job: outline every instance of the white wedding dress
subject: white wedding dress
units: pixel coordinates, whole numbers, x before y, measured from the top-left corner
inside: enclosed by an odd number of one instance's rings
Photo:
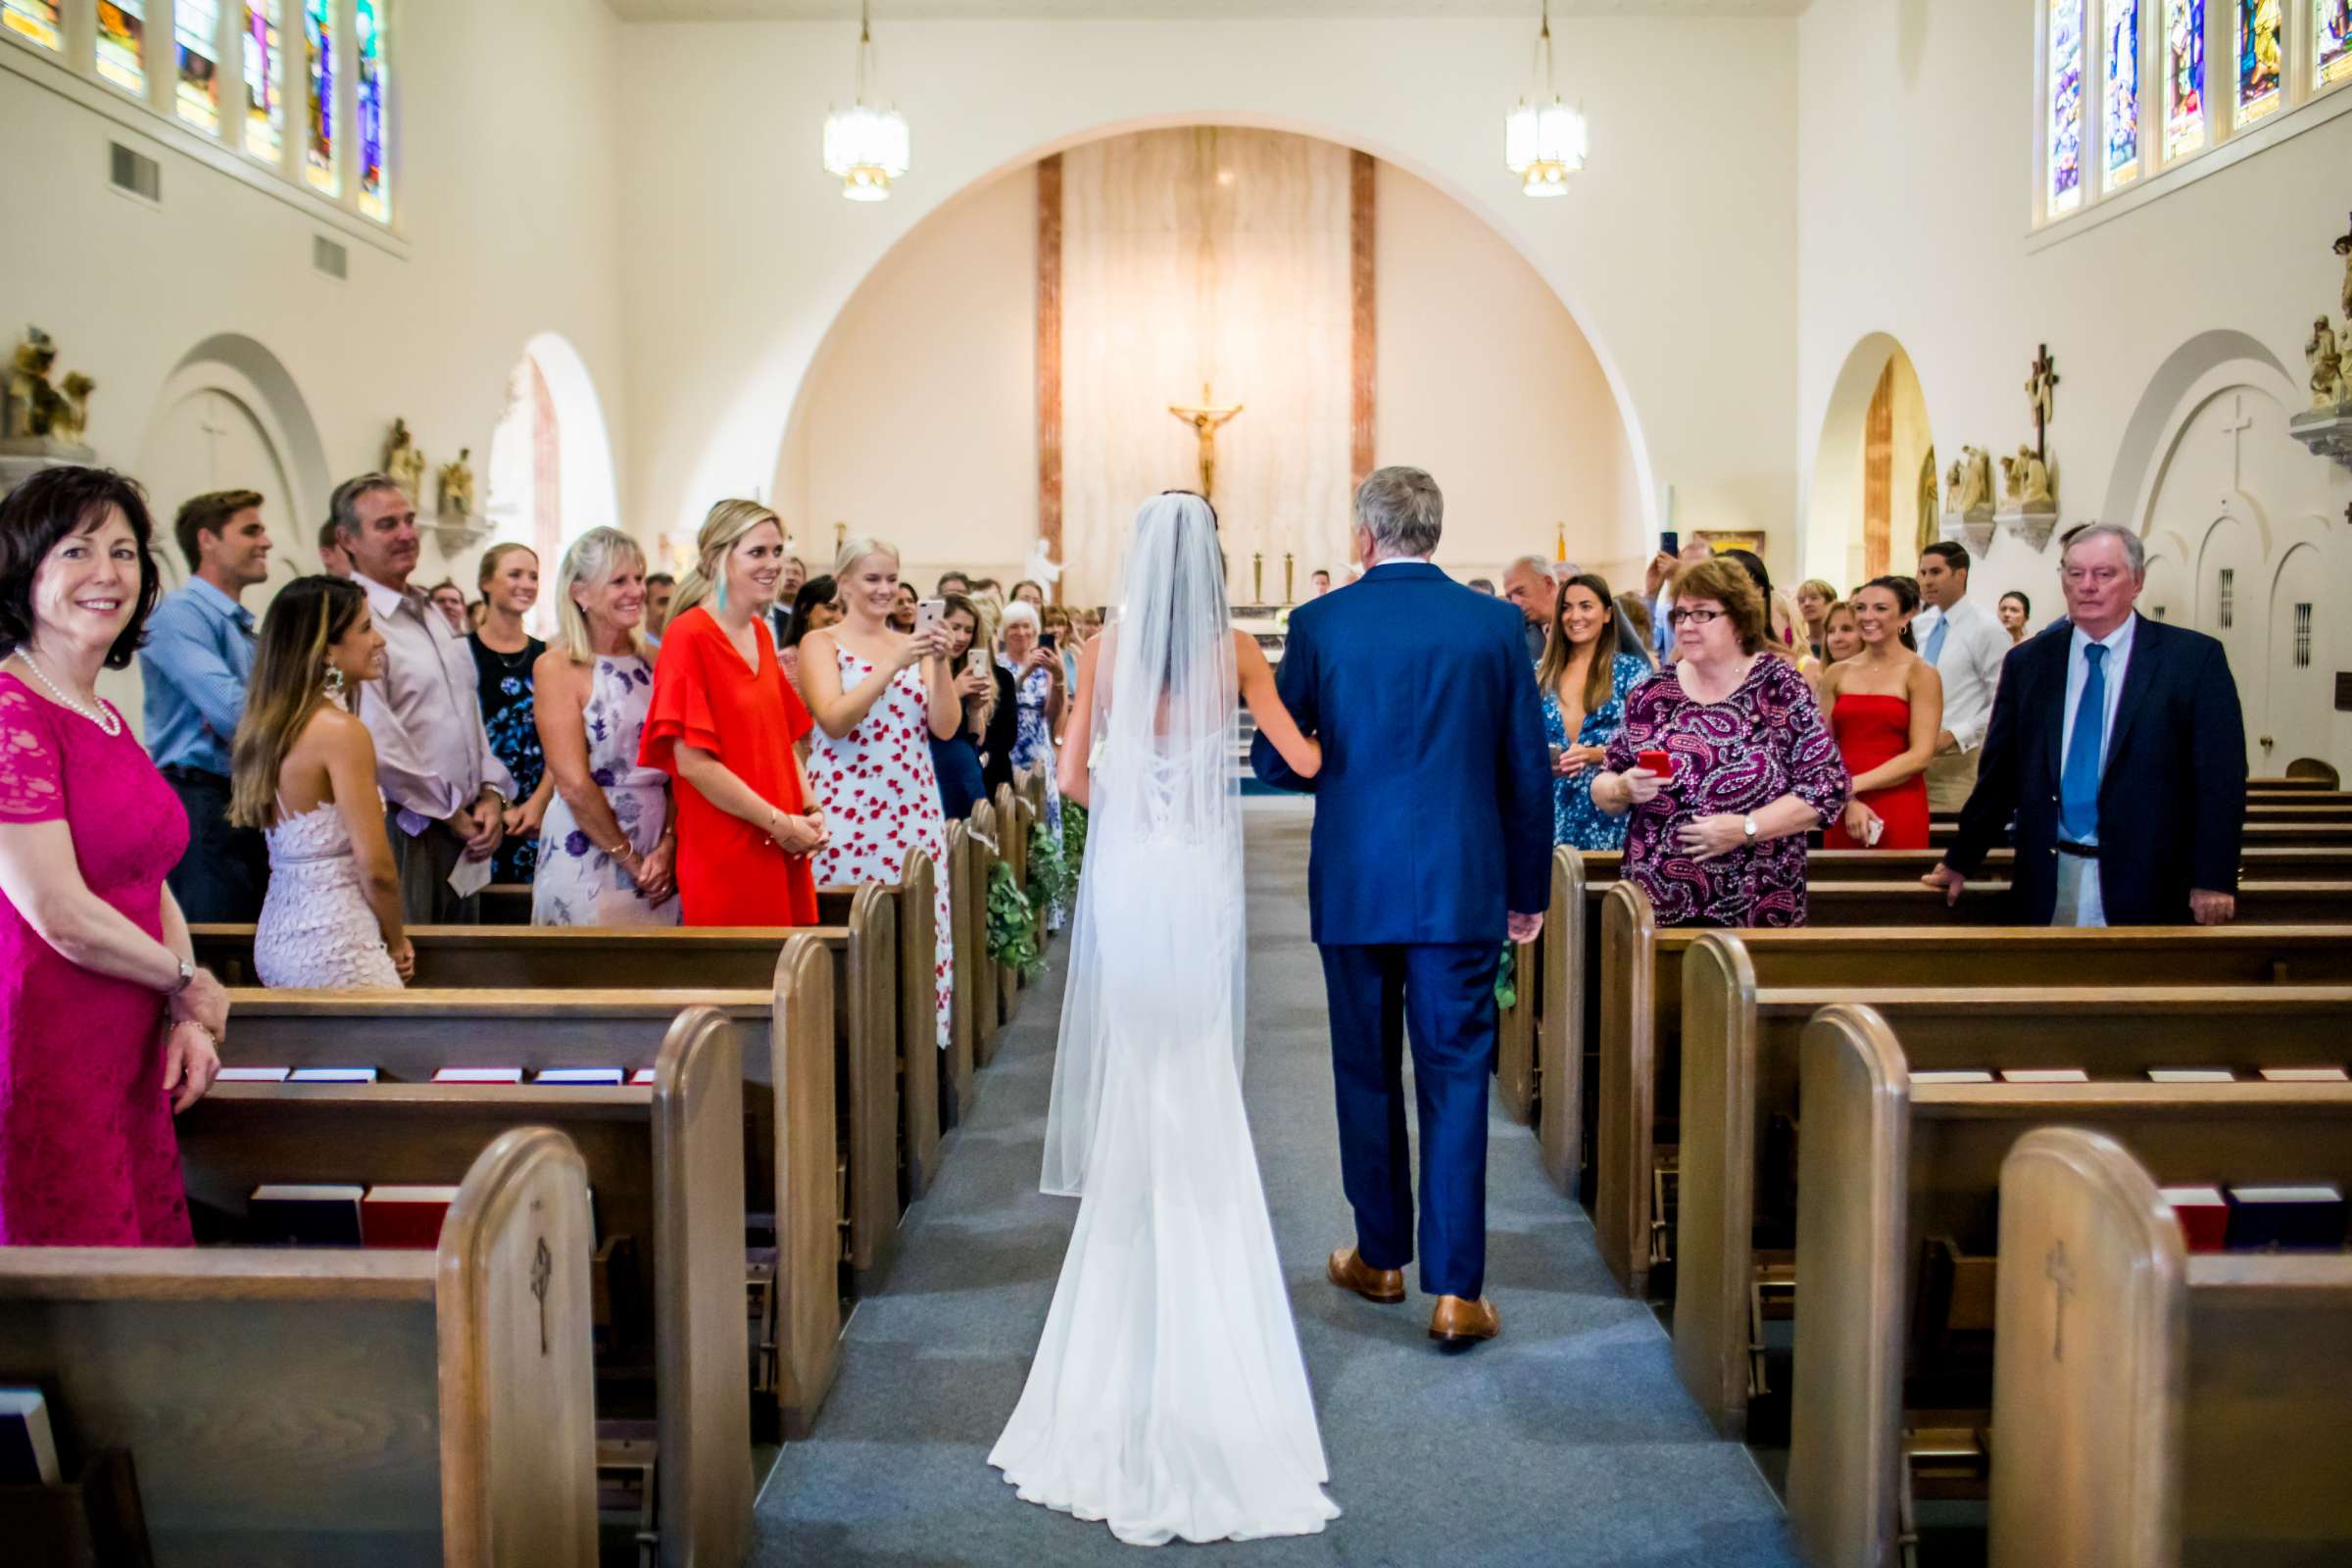
[[[351,837],[338,807],[330,802],[299,815],[284,817],[266,831],[270,878],[255,938],[255,970],[265,987],[275,989],[403,989],[364,892]]]
[[[1130,548],[1124,597],[1098,668],[1092,801],[1041,1186],[1083,1201],[1024,1394],[989,1458],[1024,1499],[1107,1524],[1118,1540],[1145,1545],[1317,1533],[1340,1512],[1321,1490],[1328,1473],[1242,1097],[1244,906],[1234,662],[1213,516],[1196,496],[1160,496],[1143,508]]]

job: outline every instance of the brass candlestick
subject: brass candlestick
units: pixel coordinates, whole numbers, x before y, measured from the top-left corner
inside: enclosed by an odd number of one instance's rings
[[[1284,557],[1285,580],[1285,589],[1284,602],[1286,606],[1295,604],[1295,564],[1293,553],[1286,551]]]
[[[1263,551],[1253,552],[1253,603],[1263,604],[1263,569],[1264,560]]]

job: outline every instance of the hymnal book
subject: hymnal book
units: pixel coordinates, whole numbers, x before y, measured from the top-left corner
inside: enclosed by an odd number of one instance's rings
[[[2039,1084],[2083,1083],[2088,1081],[2086,1071],[2080,1068],[2025,1068],[2021,1069],[2004,1069],[1999,1076],[2004,1082],[2016,1084]]]
[[[373,1084],[379,1080],[376,1067],[335,1067],[321,1066],[295,1069],[291,1074],[291,1081],[301,1083]]]
[[[2227,1195],[2230,1205],[2228,1244],[2231,1250],[2339,1250],[2346,1235],[2346,1211],[2342,1191],[2334,1184],[2316,1184],[2232,1187]]]
[[[438,1083],[484,1085],[503,1085],[521,1084],[524,1069],[516,1067],[443,1067],[434,1073],[432,1081]]]
[[[44,1395],[36,1388],[0,1386],[0,1485],[59,1485],[62,1479],[60,1464]]]
[[[2191,1252],[2218,1252],[2224,1250],[2229,1224],[2229,1206],[2220,1189],[2209,1185],[2160,1188],[2160,1194],[2173,1209],[2184,1235],[2187,1250]]]
[[[1909,1075],[1913,1084],[1989,1084],[1995,1080],[1989,1071],[1977,1069],[1938,1070],[1915,1071]]]
[[[369,1248],[400,1249],[434,1249],[438,1244],[443,1221],[460,1189],[452,1186],[379,1185],[369,1188],[361,1205],[361,1223],[364,1245]]]
[[[2347,1073],[2343,1067],[2320,1066],[2316,1067],[2281,1067],[2261,1069],[2261,1075],[2265,1081],[2279,1083],[2347,1082]]]
[[[2146,1075],[2150,1082],[2164,1084],[2230,1083],[2236,1080],[2231,1069],[2215,1067],[2172,1068],[2148,1068]]]
[[[537,1084],[617,1086],[623,1084],[624,1074],[619,1066],[606,1067],[585,1067],[546,1068],[539,1071],[533,1081]]]
[[[272,1083],[286,1081],[292,1069],[284,1066],[224,1066],[218,1072],[216,1081],[223,1083],[242,1082]]]
[[[631,1086],[650,1086],[656,1083],[656,1069],[649,1067],[635,1069],[628,1080]]]
[[[362,1244],[361,1206],[364,1189],[359,1186],[338,1184],[265,1184],[254,1189],[247,1204],[252,1231],[265,1243],[355,1247]]]

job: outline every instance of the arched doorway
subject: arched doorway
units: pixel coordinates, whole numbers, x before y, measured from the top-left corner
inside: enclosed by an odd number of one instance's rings
[[[1922,546],[1940,535],[1940,486],[1936,447],[1925,396],[1909,355],[1891,335],[1873,334],[1854,347],[1836,382],[1824,419],[1808,492],[1802,568],[1805,575],[1824,577],[1841,590],[1891,570],[1910,570]]]
[[[487,481],[483,511],[490,532],[480,546],[511,541],[528,545],[540,559],[543,582],[551,585],[564,547],[587,529],[616,524],[617,511],[611,454],[601,405],[584,363],[565,337],[550,331],[531,338],[511,371],[503,413],[494,429],[485,467]],[[529,621],[535,633],[545,636],[554,625],[552,597],[545,593]],[[449,563],[470,596],[476,550]]]

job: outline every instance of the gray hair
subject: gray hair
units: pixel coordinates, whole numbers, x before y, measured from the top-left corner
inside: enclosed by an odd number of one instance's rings
[[[1434,552],[1442,538],[1444,503],[1440,489],[1428,471],[1408,466],[1387,466],[1373,471],[1355,490],[1354,511],[1357,523],[1372,533],[1379,557],[1426,558]]]
[[[362,528],[355,505],[363,496],[384,490],[397,491],[414,504],[414,500],[394,478],[382,472],[369,472],[350,478],[337,485],[330,498],[330,520],[340,538],[356,538]]]
[[[1032,631],[1041,631],[1042,624],[1038,610],[1024,601],[1014,600],[1004,606],[999,615],[999,630],[1017,624],[1027,625]]]
[[[1524,571],[1531,572],[1540,577],[1550,578],[1553,564],[1546,558],[1530,554],[1514,559],[1504,569],[1504,577]]]
[[[2119,541],[2127,559],[2129,568],[2135,577],[2144,575],[2146,564],[2144,543],[2137,533],[2120,524],[2101,521],[2081,525],[2063,536],[2060,564],[2063,568],[2067,558],[2077,546],[2100,537],[2113,537]]]

